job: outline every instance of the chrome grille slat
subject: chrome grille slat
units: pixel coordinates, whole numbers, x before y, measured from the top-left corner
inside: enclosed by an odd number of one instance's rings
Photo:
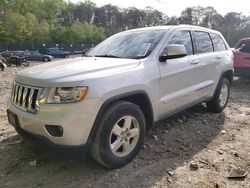
[[[27,96],[28,87],[25,87],[24,90],[22,100],[22,108],[25,108],[26,100],[26,96],[27,98],[26,94]]]
[[[17,104],[18,96],[18,94],[20,86],[18,85],[16,85],[16,89],[15,92],[16,90],[14,102],[15,103]]]
[[[16,101],[17,92],[18,86],[16,83],[15,88],[15,92],[13,101]]]
[[[14,99],[13,98],[14,96],[16,83],[14,82],[12,87],[11,98],[12,102]]]
[[[30,93],[28,100],[28,110],[32,110],[32,102],[34,91],[34,90],[32,87]]]
[[[11,95],[10,99],[11,98],[13,105],[20,109],[33,113],[35,113],[39,110],[38,103],[41,93],[42,95],[43,88],[41,88],[30,86],[25,85],[15,82],[14,83],[12,89]]]
[[[20,86],[18,91],[18,95],[17,104],[20,105],[21,105],[21,101],[22,89],[24,87]]]

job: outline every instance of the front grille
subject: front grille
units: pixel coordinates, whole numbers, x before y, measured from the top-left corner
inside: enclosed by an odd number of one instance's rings
[[[42,92],[43,88],[34,87],[21,84],[15,82],[13,85],[11,96],[12,103],[18,108],[32,113],[36,113],[39,109],[38,102]]]

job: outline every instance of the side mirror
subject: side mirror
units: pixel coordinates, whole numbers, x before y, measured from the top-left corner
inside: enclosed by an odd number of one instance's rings
[[[185,46],[184,45],[172,44],[168,46],[162,51],[164,52],[160,55],[159,59],[161,62],[165,62],[167,59],[171,59],[184,57],[187,56],[187,51]]]
[[[241,47],[239,49],[240,52],[244,52],[244,48],[247,46],[243,43]]]

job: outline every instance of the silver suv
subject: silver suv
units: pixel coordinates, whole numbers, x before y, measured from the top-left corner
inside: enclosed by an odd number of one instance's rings
[[[146,133],[153,123],[194,105],[205,102],[209,110],[216,113],[221,112],[227,105],[231,83],[233,78],[233,55],[226,41],[219,32],[201,27],[180,25],[182,26],[171,26],[153,27],[131,30],[119,33],[105,40],[89,52],[86,57],[81,57],[40,65],[23,70],[16,75],[10,99],[8,101],[8,115],[9,121],[21,135],[41,141],[45,141],[55,146],[76,149],[82,149],[86,153],[90,152],[93,157],[104,166],[111,168],[117,168],[126,164],[136,156],[143,144]]]

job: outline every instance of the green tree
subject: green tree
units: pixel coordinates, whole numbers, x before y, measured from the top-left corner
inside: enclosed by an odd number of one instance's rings
[[[59,16],[59,20],[62,25],[70,26],[73,22],[74,24],[75,18],[76,20],[75,16],[75,12],[76,6],[74,3],[70,2],[67,3],[69,4],[66,4],[63,10],[62,10],[60,15]]]
[[[182,11],[180,19],[180,23],[185,24],[196,25],[200,25],[202,22],[205,16],[203,13],[205,8],[198,6],[196,7],[189,7],[187,8],[183,11]]]
[[[61,13],[61,11],[65,8],[66,2],[65,2],[62,0],[39,0],[38,3],[39,8],[36,13],[36,15],[39,20],[39,21],[44,20],[48,21],[50,23],[56,22],[58,21],[58,17]]]
[[[125,9],[125,18],[126,28],[130,29],[135,28],[144,27],[146,25],[145,20],[146,15],[145,11],[135,8],[127,8],[129,9]]]
[[[105,37],[105,32],[103,28],[93,25],[89,24],[86,22],[84,23],[76,22],[72,24],[68,32],[68,39],[67,43],[86,43],[84,42],[91,43],[97,43],[104,39]]]
[[[178,25],[179,23],[179,18],[175,16],[173,16],[167,19],[166,20],[166,24],[169,25]]]
[[[24,16],[17,13],[9,13],[7,16],[7,18],[4,23],[4,29],[3,29],[5,33],[7,43],[8,42],[22,42],[25,40],[27,33],[28,32],[26,27],[25,18]]]
[[[113,6],[109,4],[95,9],[94,25],[95,23],[98,27],[99,26],[105,27],[106,32],[108,36],[123,30],[124,28],[124,16],[120,8]]]
[[[163,13],[158,11],[159,10],[156,10],[151,7],[146,7],[145,11],[144,9],[145,13],[145,25],[148,26],[153,26],[162,25],[164,22],[164,15]]]
[[[86,22],[90,24],[93,23],[94,19],[94,9],[96,5],[92,2],[88,0],[84,2],[82,2],[76,5],[74,12],[75,16],[76,19],[82,23]]]
[[[105,32],[104,28],[95,26],[95,25],[84,24],[83,27],[83,28],[86,32],[86,38],[85,42],[92,43],[96,44],[100,42],[106,38]]]
[[[50,27],[47,21],[45,20],[44,20],[40,22],[39,25],[39,26],[36,31],[37,34],[35,38],[37,40],[34,40],[34,42],[38,42],[40,43],[47,42],[51,41],[50,36]]]
[[[123,30],[147,26],[187,24],[196,25],[207,27],[221,31],[231,46],[234,46],[238,39],[245,37],[249,37],[250,29],[250,18],[236,12],[229,13],[224,16],[220,15],[213,7],[188,7],[182,12],[180,17],[169,17],[161,12],[150,7],[146,7],[144,10],[135,8],[130,8],[122,9],[116,6],[110,5],[105,5],[101,7],[97,7],[92,1],[88,0],[76,4],[69,1],[61,0],[0,0],[0,42],[32,42],[77,43],[91,42],[96,43],[102,40],[106,37]]]
[[[25,41],[28,42],[33,42],[31,43],[38,42],[47,42],[50,40],[49,33],[50,32],[49,28],[49,24],[44,20],[40,22],[39,21],[35,15],[31,13],[27,13],[25,16],[26,28],[26,36]]]
[[[67,42],[74,43],[81,43],[86,40],[86,32],[83,28],[83,24],[79,22],[76,22],[72,24],[69,30],[69,41]]]
[[[41,0],[14,0],[13,3],[13,4],[11,8],[12,12],[15,12],[20,14],[25,15],[28,13],[32,13],[32,14],[36,15],[36,14],[39,10],[39,4]]]
[[[58,24],[52,24],[54,25],[50,25],[50,38],[52,42],[57,43],[62,43],[67,41],[68,35],[68,28],[60,25]]]

